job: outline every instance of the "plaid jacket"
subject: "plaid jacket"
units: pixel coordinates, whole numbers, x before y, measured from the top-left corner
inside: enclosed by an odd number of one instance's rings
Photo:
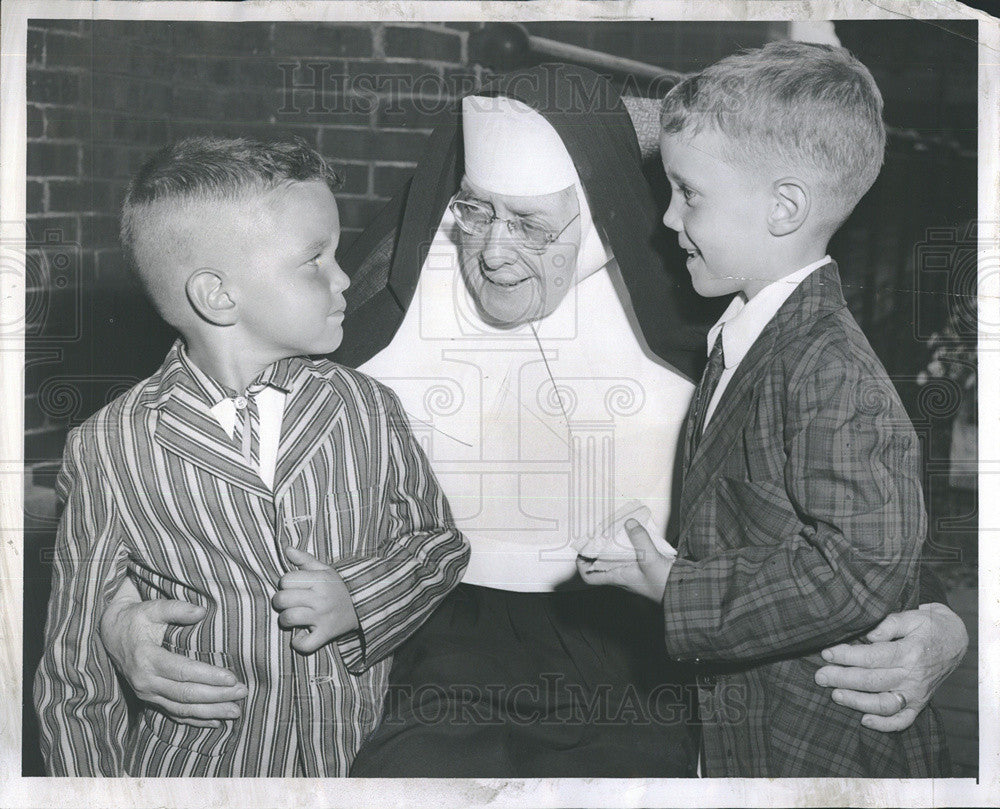
[[[673,657],[699,664],[698,690],[707,776],[928,776],[945,774],[948,767],[940,723],[933,709],[925,709],[908,731],[886,734],[862,727],[859,713],[834,703],[812,677],[823,662],[817,652],[834,643],[856,638],[890,613],[917,605],[917,564],[926,530],[918,439],[888,376],[845,305],[836,265],[832,262],[809,275],[783,305],[744,358],[723,394],[693,457],[686,459],[679,509],[679,556],[668,578],[664,601],[666,646]]]
[[[411,434],[393,393],[369,378],[325,360],[291,359],[274,383],[287,390],[273,491],[267,490],[207,408],[210,403],[174,347],[159,371],[70,433],[58,487],[67,502],[58,532],[44,655],[34,684],[47,768],[52,775],[243,776],[343,776],[362,742],[379,722],[393,649],[413,633],[460,578],[468,559],[468,543],[454,527],[449,509],[424,456]],[[208,617],[193,627],[167,627],[164,645],[173,651],[233,670],[249,689],[242,717],[217,729],[188,728],[146,704],[130,725],[124,692],[96,632],[102,605],[129,574],[145,598],[174,598],[206,606]],[[347,583],[361,628],[305,657],[293,651],[269,601],[288,565],[279,547],[287,542],[331,564]]]

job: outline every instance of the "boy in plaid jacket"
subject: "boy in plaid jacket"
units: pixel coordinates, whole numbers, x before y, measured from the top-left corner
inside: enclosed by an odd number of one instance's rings
[[[917,565],[926,531],[918,440],[891,381],[846,306],[836,265],[826,253],[828,242],[879,174],[885,143],[881,96],[868,70],[842,48],[781,41],[725,59],[674,87],[663,104],[661,154],[673,195],[663,223],[677,232],[696,291],[705,296],[737,295],[708,336],[709,361],[688,415],[676,557],[659,554],[639,524],[625,525],[635,557],[616,561],[605,553],[579,559],[585,581],[620,585],[663,603],[667,651],[695,665],[702,734],[703,776],[832,776],[921,777],[947,775],[948,763],[939,717],[927,706],[907,730],[889,735],[866,727],[813,681],[823,647],[860,637],[891,612],[917,606]]]

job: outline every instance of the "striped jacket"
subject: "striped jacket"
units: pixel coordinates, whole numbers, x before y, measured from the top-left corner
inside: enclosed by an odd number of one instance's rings
[[[680,501],[678,558],[669,574],[664,599],[666,649],[676,658],[702,664],[698,679],[704,746],[704,772],[710,776],[816,777],[820,776],[919,777],[947,775],[948,766],[941,725],[932,707],[925,708],[910,728],[895,734],[863,728],[858,712],[837,704],[813,679],[823,647],[860,636],[892,612],[914,608],[918,602],[917,565],[926,529],[918,439],[890,379],[846,307],[835,263],[817,269],[799,285],[762,332],[736,370],[692,457],[686,460]]]
[[[69,436],[57,489],[67,503],[59,527],[44,654],[34,685],[47,768],[52,775],[241,776],[344,776],[363,739],[378,726],[393,649],[413,633],[460,578],[468,559],[468,543],[454,527],[449,508],[392,392],[368,377],[328,361],[296,358],[279,363],[274,383],[287,390],[273,491],[267,489],[208,410],[210,403],[179,355],[177,343],[158,372],[97,413]],[[132,576],[144,598],[172,597],[207,607],[207,618],[192,627],[169,626],[163,644],[172,651],[231,669],[249,690],[242,717],[213,730],[180,725],[149,705],[130,718],[125,694],[98,636],[97,625],[103,604],[126,576]],[[269,601],[288,565],[280,549],[285,542],[307,551],[337,569],[351,594],[361,628],[304,657],[290,649],[290,631],[280,629]]]

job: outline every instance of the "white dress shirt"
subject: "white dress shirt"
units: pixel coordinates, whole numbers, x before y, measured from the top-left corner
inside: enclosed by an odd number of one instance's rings
[[[259,417],[259,468],[258,473],[261,479],[268,488],[273,488],[273,482],[276,466],[279,440],[286,395],[282,390],[269,386],[259,391],[254,398],[257,404]],[[234,436],[237,413],[233,398],[225,398],[211,408],[211,412],[230,437]]]
[[[801,282],[817,269],[829,263],[832,259],[828,255],[768,285],[746,302],[740,295],[734,298],[719,320],[709,331],[707,337],[707,349],[710,354],[718,334],[722,330],[724,369],[707,410],[704,425],[708,424],[728,384],[742,360],[767,325]]]

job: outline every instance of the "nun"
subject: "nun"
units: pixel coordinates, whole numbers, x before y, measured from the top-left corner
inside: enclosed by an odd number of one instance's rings
[[[617,95],[579,92],[605,86],[589,74],[536,71],[497,85],[495,94],[465,97],[459,126],[438,130],[408,190],[394,258],[383,293],[350,312],[344,331],[354,335],[339,357],[396,390],[473,552],[462,583],[396,656],[382,726],[358,755],[352,774],[372,776],[689,776],[693,749],[681,702],[683,676],[666,660],[657,611],[621,590],[583,591],[574,566],[578,552],[633,552],[620,526],[630,516],[647,523],[652,536],[665,537],[670,513],[673,459],[693,388],[691,377],[703,351],[704,333],[680,317],[684,278],[653,249],[658,215],[643,175],[633,123]],[[365,323],[389,323],[373,333]]]
[[[660,212],[643,172],[639,138],[655,151],[659,133],[655,104],[624,103],[606,80],[580,67],[547,65],[500,77],[467,99],[435,130],[412,178],[340,260],[351,278],[344,342],[334,357],[395,389],[473,551],[464,580],[394,655],[380,727],[359,750],[351,774],[372,777],[670,777],[696,774],[697,734],[686,672],[666,657],[659,608],[623,590],[585,587],[576,576],[576,555],[633,554],[622,523],[635,517],[667,554],[678,437],[706,351],[705,331],[715,317],[693,294],[679,251],[658,249]],[[165,622],[196,621],[178,605],[132,604],[127,596],[115,601],[102,624],[103,642],[139,695],[196,724],[228,715],[240,693],[229,673],[176,657],[148,642]],[[907,682],[911,693],[924,700],[960,659],[966,643],[961,621],[943,606],[918,639],[885,645],[894,655],[904,642],[919,642],[924,655]],[[857,655],[831,671],[830,683],[845,686],[858,711],[892,714],[880,701],[902,675]],[[926,601],[944,601],[943,592],[922,581]],[[907,612],[896,637],[916,632]]]

